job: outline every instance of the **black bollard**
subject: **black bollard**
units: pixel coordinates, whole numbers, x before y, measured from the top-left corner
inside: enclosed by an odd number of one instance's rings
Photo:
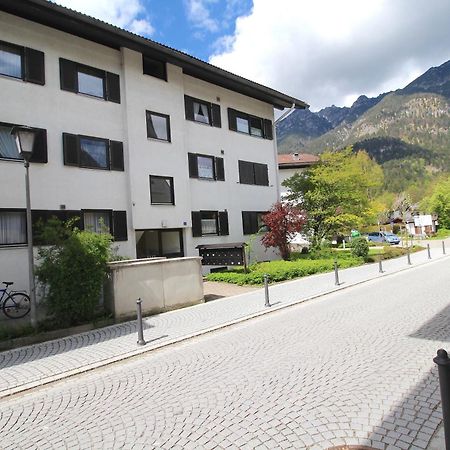
[[[436,356],[433,360],[438,366],[439,379],[441,396],[441,401],[443,417],[446,450],[450,450],[450,360],[448,357],[448,353],[443,349],[439,349]]]
[[[144,339],[143,333],[142,314],[142,302],[140,298],[136,301],[137,309],[137,325],[138,337],[137,344],[140,345],[145,345],[146,343]]]
[[[265,297],[265,307],[269,307],[271,306],[269,298],[269,285],[268,287],[269,278],[268,274],[264,274],[264,279]]]
[[[445,243],[445,241],[442,241],[442,250],[444,255],[446,254]]]
[[[338,269],[338,263],[336,258],[334,261],[335,283],[335,285],[338,286],[340,285]]]
[[[407,259],[408,265],[412,265],[410,255],[410,247],[407,247]]]
[[[431,244],[427,243],[427,247],[428,259],[431,259],[431,256],[430,245]]]
[[[383,273],[382,260],[381,255],[378,261],[379,269],[379,273]]]

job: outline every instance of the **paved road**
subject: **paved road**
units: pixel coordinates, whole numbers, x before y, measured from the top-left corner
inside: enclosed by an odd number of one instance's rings
[[[325,449],[334,445],[363,444],[382,449],[425,449],[440,420],[438,385],[432,358],[439,347],[448,345],[450,338],[450,293],[449,259],[442,260],[376,280],[216,332],[54,384],[24,395],[3,399],[0,404],[0,446],[5,449],[30,448],[118,448],[205,449],[216,448],[253,449],[292,448]]]
[[[263,290],[256,291],[233,297],[150,317],[146,321],[145,339],[150,343],[143,348],[136,349],[136,324],[132,322],[116,325],[54,341],[0,353],[0,369],[2,370],[0,380],[0,398],[11,393],[51,381],[56,377],[64,377],[69,374],[83,371],[88,367],[96,367],[121,358],[125,358],[137,352],[145,352],[174,341],[234,321],[238,321],[265,311]],[[340,275],[341,285],[336,287],[333,273],[321,274],[276,285],[271,288],[271,300],[277,308],[303,301],[309,298],[371,279],[375,279],[385,275],[389,276],[396,271],[409,269],[405,256],[394,260],[385,261],[383,266],[385,271],[384,275],[379,274],[377,264],[366,265],[342,271]],[[426,251],[410,255],[413,265],[429,263]],[[450,257],[442,254],[441,247],[432,250],[433,259]],[[440,246],[440,242],[435,241],[431,243]]]

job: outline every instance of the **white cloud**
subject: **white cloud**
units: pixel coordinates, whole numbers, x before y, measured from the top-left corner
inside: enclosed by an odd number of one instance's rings
[[[219,25],[217,21],[211,17],[210,13],[208,9],[208,4],[215,3],[216,0],[185,0],[185,2],[188,20],[198,29],[210,32],[217,32],[219,29]]]
[[[106,22],[131,31],[135,33],[149,36],[153,34],[155,30],[146,16],[146,12],[140,0],[57,0],[56,3],[97,18]]]
[[[209,59],[211,63],[297,97],[311,104],[312,110],[333,104],[340,105],[347,104],[361,94],[374,95],[404,86],[432,65],[439,65],[450,58],[450,28],[447,21],[450,16],[450,2],[445,0],[279,0],[275,3],[267,0],[254,0],[253,10],[248,15],[237,18],[234,35],[220,38],[216,43],[216,54]]]

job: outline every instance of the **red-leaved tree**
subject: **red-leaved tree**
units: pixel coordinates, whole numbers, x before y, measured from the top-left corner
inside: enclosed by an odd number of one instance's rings
[[[273,205],[268,213],[263,216],[262,220],[269,229],[263,237],[261,242],[266,248],[273,247],[278,248],[283,259],[288,260],[290,256],[290,249],[289,242],[297,233],[301,232],[306,220],[305,215],[300,209],[287,202],[278,202]]]

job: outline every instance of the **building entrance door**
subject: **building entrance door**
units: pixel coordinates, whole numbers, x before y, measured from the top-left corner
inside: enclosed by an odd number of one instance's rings
[[[182,229],[150,229],[148,230],[136,230],[137,254],[137,258],[160,257],[164,257],[171,258],[184,256]]]

